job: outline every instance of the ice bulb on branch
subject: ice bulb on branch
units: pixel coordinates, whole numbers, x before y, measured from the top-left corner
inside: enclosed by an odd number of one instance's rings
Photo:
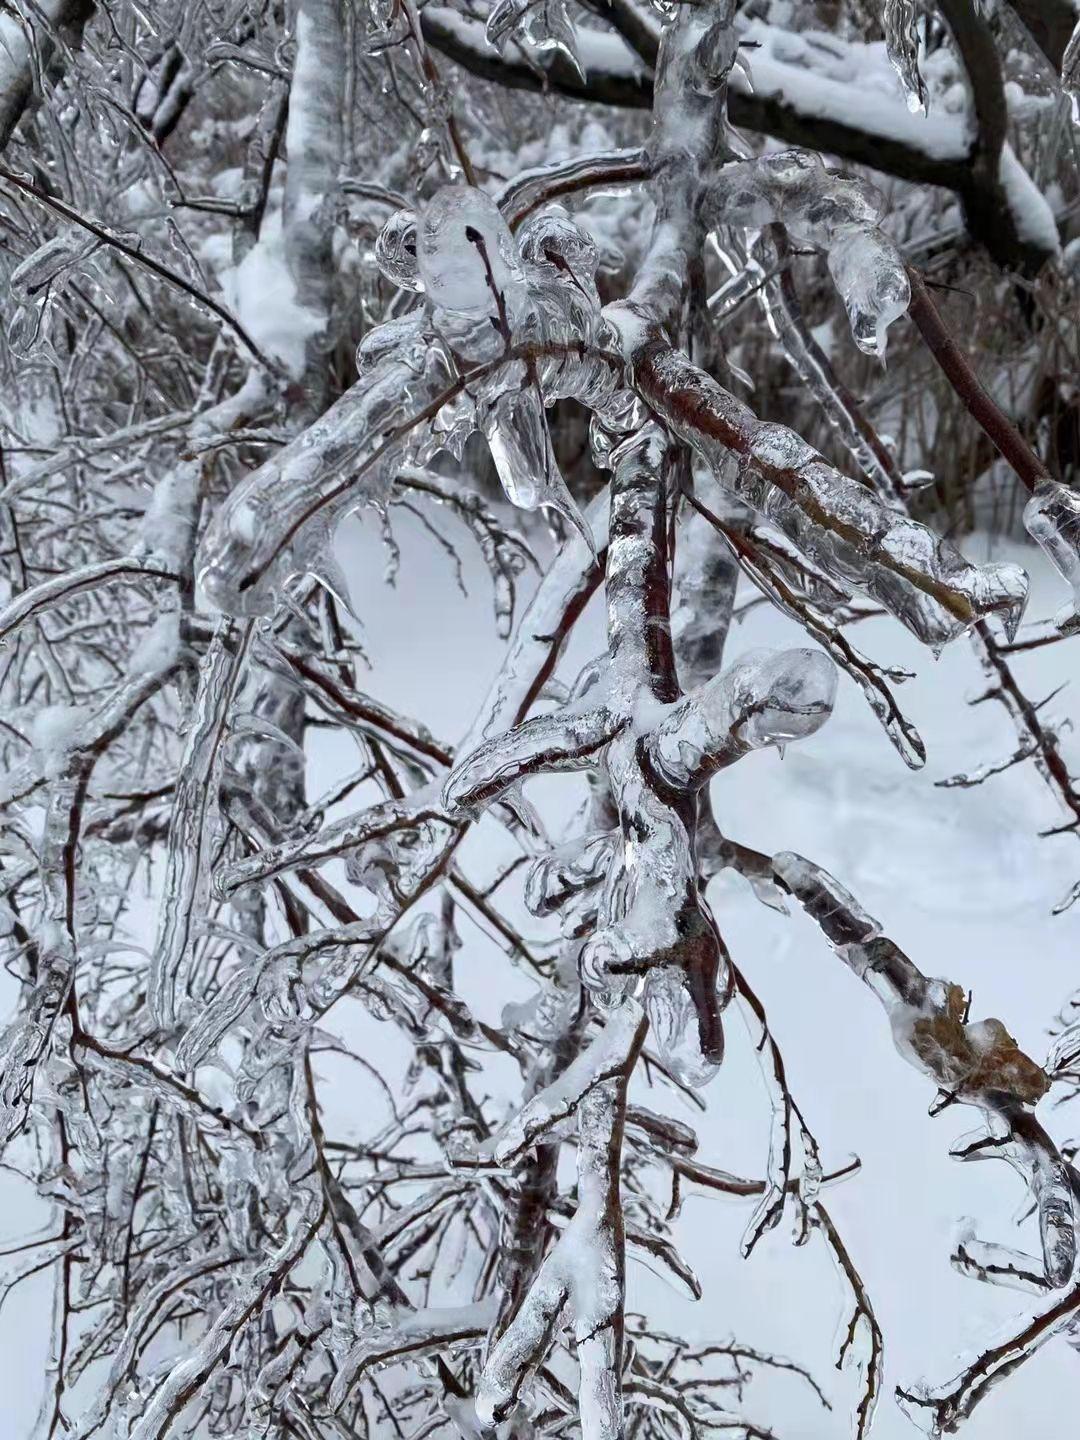
[[[647,752],[667,783],[693,789],[752,749],[773,745],[780,747],[813,734],[831,714],[837,687],[837,671],[832,661],[821,650],[797,649],[779,652],[759,651],[742,656],[738,662],[672,707],[667,716],[646,739]]]
[[[377,238],[375,248],[375,258],[380,271],[393,283],[405,289],[416,292],[424,289],[420,277],[417,258],[417,226],[416,215],[410,210],[400,210],[393,213],[384,225]]]
[[[843,230],[827,254],[828,267],[847,310],[852,334],[857,346],[866,354],[880,358],[885,357],[887,328],[907,311],[910,300],[910,282],[891,242],[877,229],[857,229],[852,227]]]
[[[526,282],[516,244],[502,215],[494,201],[477,188],[468,186],[447,186],[438,191],[421,213],[416,234],[416,253],[420,278],[432,304],[449,315],[498,319],[502,312],[517,318],[526,297]]]

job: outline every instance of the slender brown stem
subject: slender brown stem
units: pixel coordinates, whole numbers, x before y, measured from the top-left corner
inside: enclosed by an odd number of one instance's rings
[[[923,340],[959,398],[999,453],[1007,462],[1027,489],[1033,491],[1038,483],[1052,478],[1046,467],[987,391],[945,324],[930,295],[921,274],[909,265],[907,271],[911,287],[909,313]]]

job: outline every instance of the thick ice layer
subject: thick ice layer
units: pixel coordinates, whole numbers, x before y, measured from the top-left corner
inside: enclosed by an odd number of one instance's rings
[[[471,317],[498,316],[502,307],[515,316],[524,298],[525,280],[516,244],[495,202],[474,186],[446,186],[436,192],[420,214],[416,235],[416,249],[419,274],[431,304],[451,314]]]
[[[781,746],[814,733],[831,714],[837,683],[837,671],[831,660],[819,650],[799,649],[779,652],[759,651],[742,656],[737,663],[674,706],[647,740],[648,751],[669,783],[689,787],[699,785],[725,765],[751,750],[771,745]]]
[[[925,113],[927,108],[926,90],[919,68],[919,36],[918,23],[920,8],[913,0],[884,0],[882,18],[888,54],[904,89],[909,109],[915,113]]]
[[[1080,491],[1048,478],[1040,482],[1025,507],[1023,517],[1026,530],[1037,542],[1073,591],[1072,615],[1064,617],[1058,623],[1077,623],[1080,616]]]
[[[781,222],[793,239],[825,252],[831,274],[848,312],[853,338],[866,354],[884,356],[888,327],[907,309],[911,292],[903,260],[890,239],[877,225],[884,205],[880,192],[863,180],[826,170],[819,156],[806,151],[788,150],[737,162],[722,169],[708,200],[711,222],[757,230],[772,222]]]

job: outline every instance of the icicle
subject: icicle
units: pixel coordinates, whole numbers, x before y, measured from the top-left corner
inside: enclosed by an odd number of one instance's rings
[[[866,181],[826,170],[819,156],[804,150],[787,150],[733,163],[721,170],[708,201],[711,223],[757,230],[772,222],[781,221],[794,239],[824,252],[829,269],[847,309],[853,338],[864,353],[883,358],[888,327],[908,309],[910,285],[902,257],[877,222],[885,207],[882,195]]]
[[[917,25],[919,10],[915,0],[884,0],[882,11],[882,23],[884,28],[888,55],[904,89],[909,110],[915,114],[927,114],[927,93],[919,68],[919,38]]]
[[[513,40],[523,41],[524,46],[540,52],[553,51],[564,55],[584,83],[587,77],[579,54],[575,28],[569,17],[565,0],[497,0],[487,19],[485,37],[490,46],[502,50]]]
[[[538,320],[519,250],[495,202],[474,187],[449,186],[439,190],[421,213],[417,237],[418,269],[433,311],[435,325],[453,349],[476,362],[490,361],[535,330]],[[558,469],[544,412],[544,400],[535,363],[507,358],[506,363],[476,390],[478,418],[506,496],[521,509],[548,507],[565,516],[592,544],[588,528]]]
[[[529,381],[526,366],[516,363],[505,367],[498,393],[488,396],[482,410],[481,423],[501,485],[511,504],[526,510],[548,508],[565,517],[582,534],[595,555],[595,545],[586,521],[572,498],[558,467],[538,385]]]

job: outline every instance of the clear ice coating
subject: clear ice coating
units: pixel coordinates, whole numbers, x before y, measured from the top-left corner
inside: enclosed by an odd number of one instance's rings
[[[908,309],[910,286],[902,257],[878,223],[885,205],[880,192],[866,181],[827,170],[818,155],[795,149],[732,163],[721,170],[709,197],[710,217],[715,223],[757,230],[772,222],[782,223],[794,240],[825,252],[830,272],[847,310],[853,338],[863,353],[884,357],[888,327]]]
[[[927,108],[926,88],[919,68],[919,42],[918,21],[920,8],[915,0],[883,0],[882,21],[889,58],[903,86],[909,110],[925,115]]]
[[[156,1022],[167,1030],[175,1023],[200,925],[206,919],[210,896],[211,857],[220,839],[219,791],[225,758],[225,738],[236,677],[245,650],[226,622],[221,623],[200,666],[200,676],[171,813],[163,899],[148,986],[149,1007]]]
[[[799,649],[778,652],[758,651],[742,656],[736,663],[675,705],[646,740],[647,750],[668,783],[689,787],[700,785],[714,773],[750,750],[770,745],[780,747],[813,734],[831,714],[837,686],[837,671],[832,661],[821,650]]]
[[[377,265],[388,280],[404,289],[416,292],[423,290],[423,283],[420,277],[417,253],[417,222],[415,213],[410,210],[398,210],[393,213],[383,226],[377,238],[374,252]]]
[[[441,188],[421,210],[416,232],[416,251],[419,274],[431,305],[450,315],[498,320],[503,312],[512,327],[527,303],[527,284],[516,244],[496,203],[477,187],[452,185]]]
[[[198,559],[198,579],[210,602],[229,615],[271,614],[291,578],[308,573],[326,577],[335,591],[340,587],[330,543],[333,526],[344,513],[362,504],[384,505],[398,466],[425,434],[421,423],[434,403],[454,386],[446,357],[437,345],[425,344],[422,322],[418,317],[412,326],[395,330],[396,345],[381,355],[325,414],[242,482],[217,511],[203,541]],[[374,332],[366,338],[372,349],[377,348]]]
[[[951,542],[888,506],[861,485],[831,468],[793,433],[778,425],[757,425],[751,445],[750,463],[740,469],[734,487],[739,496],[770,520],[831,577],[877,600],[923,642],[936,651],[968,630],[980,615],[997,614],[1010,638],[1019,625],[1027,599],[1027,576],[1019,566],[1010,563],[970,564]]]
[[[390,216],[377,247],[379,263],[396,284],[424,292],[424,307],[365,334],[357,351],[358,380],[327,412],[241,483],[215,515],[199,555],[198,575],[205,593],[215,606],[232,615],[270,614],[293,579],[309,573],[344,600],[330,541],[341,516],[362,504],[384,507],[401,466],[427,463],[442,449],[460,459],[465,441],[477,428],[486,436],[505,494],[520,508],[550,507],[575,526],[592,546],[591,532],[557,468],[544,407],[570,394],[607,414],[614,404],[619,367],[595,289],[596,247],[563,215],[538,217],[525,227],[526,261],[493,199],[474,187],[450,185],[437,192],[417,216],[401,209]]]
[[[565,0],[497,0],[488,17],[485,33],[488,43],[498,49],[504,49],[510,41],[516,39],[540,52],[555,50],[564,55],[573,65],[582,79],[587,78],[579,56],[575,29],[569,17]]]
[[[1038,483],[1024,510],[1023,517],[1025,527],[1073,591],[1072,613],[1067,612],[1057,620],[1060,626],[1080,623],[1080,494],[1073,488],[1053,479],[1044,479]]]
[[[1062,89],[1069,98],[1073,124],[1080,126],[1080,18],[1078,20],[1063,55],[1061,77]]]
[[[100,241],[83,231],[72,229],[52,238],[41,245],[12,270],[9,281],[9,291],[15,310],[9,329],[9,342],[18,352],[28,352],[41,337],[43,322],[50,306],[83,263],[97,248]]]

